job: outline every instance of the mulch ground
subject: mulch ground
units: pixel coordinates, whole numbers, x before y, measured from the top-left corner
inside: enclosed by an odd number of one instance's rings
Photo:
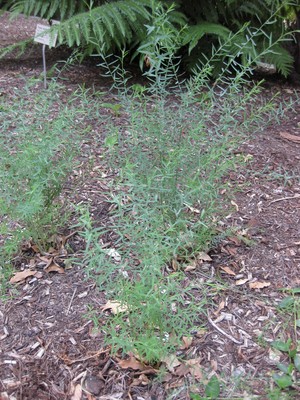
[[[236,233],[233,237],[221,237],[209,254],[212,262],[203,261],[199,268],[187,272],[187,279],[197,281],[226,282],[228,289],[219,291],[212,286],[212,302],[205,329],[194,334],[192,343],[183,348],[180,354],[198,363],[193,378],[185,371],[170,367],[162,379],[157,379],[153,368],[129,368],[103,346],[104,333],[101,329],[101,317],[95,327],[93,310],[99,310],[106,303],[105,294],[87,277],[84,265],[72,265],[62,273],[44,271],[37,277],[29,277],[7,293],[7,300],[0,303],[0,399],[89,399],[134,399],[138,400],[189,399],[189,384],[194,392],[201,391],[201,380],[216,374],[225,387],[227,398],[267,398],[267,391],[271,384],[270,373],[274,370],[279,359],[267,344],[282,335],[297,340],[297,332],[289,316],[277,314],[276,305],[284,295],[279,289],[300,287],[300,104],[295,104],[281,123],[272,120],[266,128],[245,140],[239,151],[247,158],[247,163],[227,177],[235,192],[233,203],[224,206],[228,211],[220,223],[220,229],[234,228]],[[19,58],[9,55],[0,61],[0,95],[9,95],[11,87],[23,87],[25,81],[42,75],[41,45],[35,45]],[[85,182],[76,191],[72,185],[82,173],[77,170],[68,180],[65,192],[77,201],[89,203],[95,219],[105,219],[108,205],[105,196],[107,175],[98,171],[104,166],[95,164],[93,169],[84,172]],[[64,84],[68,91],[74,91],[81,83],[107,92],[109,84],[101,78],[98,67],[90,63],[70,67],[64,74]],[[12,23],[6,14],[0,17],[0,41],[2,47],[34,34],[36,19],[27,20],[21,17]],[[265,84],[263,93],[267,97],[279,91],[278,106],[300,94],[298,86],[276,80]],[[67,56],[68,50],[52,50],[47,53],[48,67]],[[87,156],[101,154],[101,143],[87,141],[83,147],[83,164],[85,148]],[[79,253],[84,244],[79,236],[74,234],[68,240],[70,246]]]

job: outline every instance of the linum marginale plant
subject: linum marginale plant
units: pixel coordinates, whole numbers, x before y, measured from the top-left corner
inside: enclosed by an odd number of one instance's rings
[[[234,37],[230,37],[220,48],[215,50],[212,58],[195,71],[193,76],[185,80],[179,75],[179,60],[176,55],[182,35],[168,21],[168,12],[159,7],[154,7],[152,25],[147,26],[148,34],[147,39],[137,51],[142,54],[147,63],[145,75],[147,83],[141,95],[136,96],[136,89],[131,90],[127,83],[128,76],[123,68],[125,52],[118,63],[103,56],[101,66],[114,80],[114,88],[118,89],[119,101],[128,117],[124,126],[113,126],[107,133],[107,152],[112,167],[119,172],[112,191],[111,201],[110,224],[94,229],[88,210],[83,210],[80,221],[87,244],[85,258],[89,272],[106,292],[108,298],[118,302],[123,312],[107,317],[106,340],[114,351],[132,352],[139,355],[144,361],[154,363],[175,351],[184,335],[189,336],[196,324],[200,325],[206,310],[205,288],[202,299],[195,301],[192,282],[188,286],[182,267],[202,251],[207,251],[216,232],[217,221],[222,212],[224,198],[220,195],[223,189],[230,191],[224,178],[239,160],[234,151],[246,135],[260,128],[272,113],[272,103],[259,101],[260,83],[250,83],[252,59],[239,64],[237,54],[231,57],[229,52],[223,72],[215,82],[210,82],[213,60],[225,55]],[[104,246],[103,236],[114,238],[110,247]],[[261,35],[261,31],[257,30],[247,36],[249,41],[253,40],[255,35]],[[168,268],[173,262],[175,269]]]
[[[25,83],[23,88],[13,88],[12,97],[0,96],[1,121],[0,145],[0,216],[1,220],[0,229],[2,244],[0,273],[4,274],[20,247],[23,240],[30,240],[44,252],[47,242],[66,223],[68,206],[59,198],[63,185],[74,165],[76,153],[79,147],[79,142],[85,130],[81,124],[87,110],[76,97],[76,93],[66,101],[63,96],[65,89],[52,81],[47,90],[41,90],[38,82],[35,80]]]

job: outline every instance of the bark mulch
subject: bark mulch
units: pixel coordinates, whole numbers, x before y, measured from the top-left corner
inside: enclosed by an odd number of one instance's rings
[[[267,399],[267,392],[272,386],[270,374],[285,357],[270,350],[270,343],[279,337],[290,338],[296,343],[299,329],[295,328],[292,316],[278,313],[276,306],[284,296],[282,289],[300,288],[300,107],[297,103],[280,125],[271,121],[267,128],[245,140],[239,151],[246,159],[246,164],[227,177],[233,189],[238,187],[231,204],[224,204],[227,214],[219,224],[221,232],[233,227],[235,234],[230,237],[220,237],[210,252],[211,261],[203,260],[186,274],[188,279],[200,284],[205,280],[212,281],[212,301],[204,329],[194,333],[192,342],[184,345],[181,354],[194,362],[194,373],[180,365],[173,367],[165,363],[166,373],[159,380],[154,367],[144,366],[132,359],[125,361],[111,355],[109,349],[103,345],[104,333],[100,326],[109,313],[100,311],[106,302],[105,295],[87,275],[85,265],[69,264],[63,268],[45,269],[45,259],[37,275],[29,276],[17,283],[7,293],[6,300],[0,303],[0,399],[89,399],[134,399],[139,400],[190,399],[189,393],[204,389],[202,383],[215,373],[226,388],[226,398],[252,398]],[[110,177],[101,170],[104,166],[96,164],[102,151],[99,143],[87,140],[82,150],[82,162],[92,154],[96,161],[92,169],[84,171],[77,170],[68,180],[65,193],[78,202],[89,202],[96,220],[105,220],[108,207],[105,194]],[[10,95],[11,87],[22,87],[27,79],[40,76],[42,69],[41,46],[33,45],[19,58],[9,55],[0,61],[0,94]],[[108,84],[100,76],[98,67],[90,63],[73,66],[64,72],[66,91],[74,91],[81,82],[108,92]],[[0,34],[1,48],[33,34],[38,20],[19,17],[16,21],[10,21],[7,14],[0,17]],[[265,84],[263,94],[268,97],[277,90],[280,94],[278,105],[300,93],[298,86],[276,80]],[[61,258],[62,243],[79,255],[85,244],[75,231],[69,237],[59,235],[53,240],[57,242],[52,258]],[[49,67],[69,54],[64,48],[47,52]],[[27,243],[26,254],[33,259],[38,257],[32,244]],[[85,178],[84,184],[75,190],[74,185],[83,173]],[[299,388],[295,387],[295,398],[300,398]],[[225,285],[218,291],[217,282]]]

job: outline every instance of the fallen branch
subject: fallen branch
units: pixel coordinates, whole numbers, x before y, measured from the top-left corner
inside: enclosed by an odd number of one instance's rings
[[[244,343],[243,341],[240,341],[236,339],[217,326],[212,320],[209,316],[208,314],[207,316],[208,320],[211,325],[222,334],[232,341],[233,342],[240,345]]]
[[[276,199],[270,202],[268,205],[269,206],[274,203],[276,202],[280,202],[281,201],[293,199],[300,198],[300,194],[295,194],[297,195],[284,197],[282,198]]]
[[[75,363],[80,362],[86,361],[93,358],[100,356],[100,355],[108,352],[109,350],[110,349],[102,350],[101,348],[101,350],[97,352],[94,354],[81,358],[73,360],[68,359],[68,357],[64,356],[59,356],[58,354],[58,358],[65,362],[66,365],[71,365]]]

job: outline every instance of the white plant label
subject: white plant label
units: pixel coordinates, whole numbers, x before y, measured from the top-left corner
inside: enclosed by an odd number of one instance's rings
[[[57,39],[57,33],[52,32],[50,33],[49,31],[50,27],[49,25],[37,24],[35,34],[34,41],[42,44],[47,45],[50,47],[55,47]]]

